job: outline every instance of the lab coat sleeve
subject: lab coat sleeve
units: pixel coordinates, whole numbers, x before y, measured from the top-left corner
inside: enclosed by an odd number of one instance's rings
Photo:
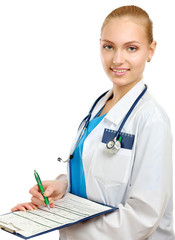
[[[132,176],[131,183],[128,194],[127,200],[125,205],[119,204],[118,206],[118,210],[112,213],[101,216],[91,220],[81,225],[81,231],[78,225],[77,227],[78,234],[77,239],[86,239],[86,233],[88,237],[87,239],[97,239],[105,240],[109,239],[132,240],[136,240],[147,239],[154,231],[158,225],[171,197],[172,185],[172,138],[169,124],[162,122],[155,121],[147,124],[141,129],[140,133],[137,137],[137,142],[135,154],[135,161]],[[84,236],[84,238],[80,238]]]

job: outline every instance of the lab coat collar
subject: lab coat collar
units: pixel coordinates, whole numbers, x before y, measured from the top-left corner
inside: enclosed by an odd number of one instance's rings
[[[143,90],[144,89],[144,85],[143,80],[141,80],[128,92],[118,101],[110,111],[106,114],[105,119],[107,119],[116,125],[118,125],[125,116],[136,99]],[[112,89],[106,94],[108,95],[107,97],[111,96],[112,90]],[[107,101],[106,97],[105,95],[105,98]]]
[[[95,108],[93,112],[92,113],[91,119],[93,119],[99,112],[106,103],[108,99],[112,96],[113,92],[113,89],[110,89],[105,95],[105,96],[100,99]]]

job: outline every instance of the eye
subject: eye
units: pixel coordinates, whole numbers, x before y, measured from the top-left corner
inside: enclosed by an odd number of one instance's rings
[[[110,45],[104,45],[103,48],[107,50],[113,50],[113,47]]]
[[[133,52],[134,52],[138,49],[137,48],[136,46],[129,46],[128,49],[128,51]]]

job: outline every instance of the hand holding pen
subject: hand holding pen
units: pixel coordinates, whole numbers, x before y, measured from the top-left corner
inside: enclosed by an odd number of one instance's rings
[[[50,206],[48,198],[45,196],[45,191],[43,186],[39,175],[36,171],[35,169],[34,171],[34,175],[37,182],[39,188],[44,199],[44,201],[49,210],[50,210]]]
[[[55,180],[42,181],[43,189],[44,187],[45,191],[44,196],[48,198],[50,206],[52,209],[54,206],[54,201],[59,199],[63,197],[66,192],[67,188],[67,176],[63,174],[64,175],[61,175]],[[37,206],[46,206],[44,200],[44,199],[38,186],[38,184],[37,184],[31,188],[29,192],[32,195],[31,202],[24,203],[18,204],[10,210],[15,211],[19,210],[22,211],[36,209]]]
[[[45,190],[44,196],[47,197],[48,197],[50,204],[50,208],[54,207],[54,205],[53,201],[55,201],[62,198],[66,192],[67,188],[67,176],[65,175],[61,175],[55,180],[42,181],[43,186]],[[32,194],[32,198],[31,199],[33,204],[38,205],[44,206],[45,205],[43,196],[42,196],[40,191],[38,185],[35,185],[35,186],[31,188],[29,192]]]

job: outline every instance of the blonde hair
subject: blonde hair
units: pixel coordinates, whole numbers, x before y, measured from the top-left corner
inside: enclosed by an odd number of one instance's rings
[[[124,17],[126,16],[136,18],[134,19],[139,20],[139,24],[140,23],[145,26],[146,33],[147,39],[148,37],[148,42],[151,44],[153,41],[153,24],[147,12],[141,8],[133,5],[128,5],[130,6],[123,6],[116,9],[111,12],[105,19],[102,26],[101,31],[101,33],[103,29],[111,19],[113,19],[117,17],[120,18],[120,17]],[[140,21],[141,19],[143,21]]]

